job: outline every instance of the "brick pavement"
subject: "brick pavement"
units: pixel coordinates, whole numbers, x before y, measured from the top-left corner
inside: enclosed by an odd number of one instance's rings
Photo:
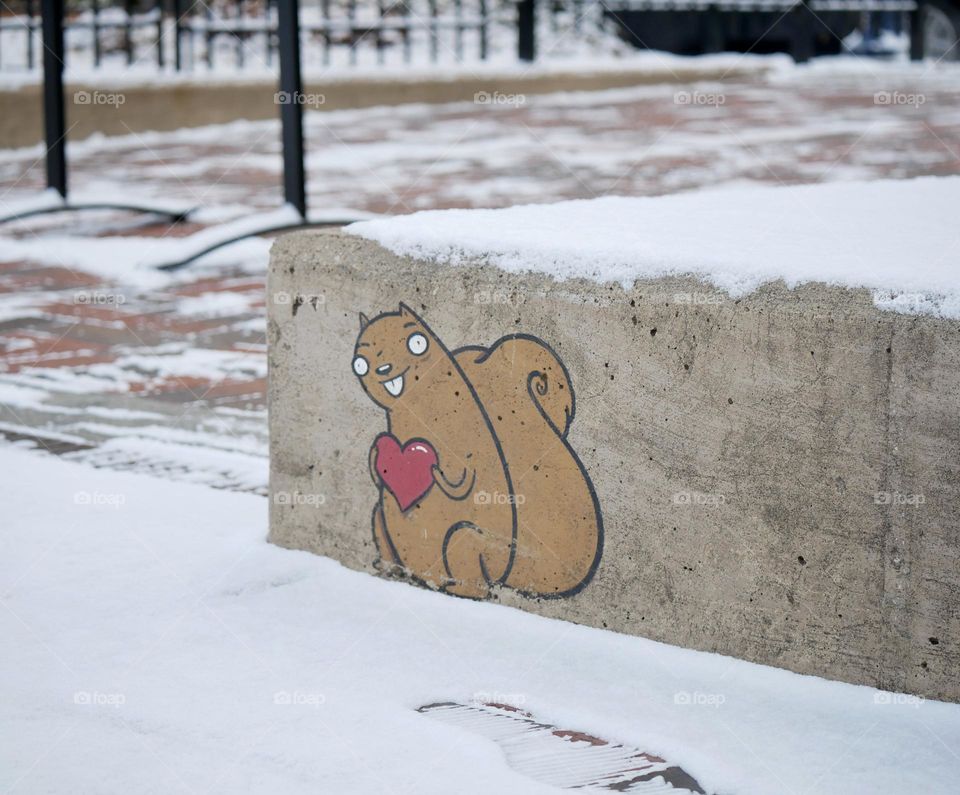
[[[231,488],[264,491],[266,479],[264,274],[266,246],[228,250],[177,275],[128,278],[122,267],[104,271],[96,257],[123,259],[135,247],[182,238],[242,210],[266,209],[277,203],[280,164],[277,125],[259,122],[159,136],[149,134],[78,145],[72,149],[72,184],[106,194],[131,190],[209,208],[197,221],[173,227],[110,213],[40,220],[0,228],[0,431],[23,444],[30,438],[49,449],[106,466],[139,468]],[[395,213],[454,206],[490,206],[617,194],[651,195],[731,182],[803,183],[829,179],[899,178],[960,173],[960,88],[948,76],[902,68],[856,70],[826,79],[810,69],[774,79],[699,86],[659,86],[565,97],[532,97],[520,107],[422,106],[307,114],[311,206]],[[44,179],[37,153],[0,153],[0,208],[35,194]],[[923,92],[924,103],[911,106],[877,104],[877,91]],[[678,92],[715,98],[712,106],[678,100]],[[92,242],[103,245],[95,257],[82,248]]]

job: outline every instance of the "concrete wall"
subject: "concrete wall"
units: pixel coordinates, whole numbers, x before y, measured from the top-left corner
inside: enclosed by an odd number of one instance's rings
[[[107,74],[103,84],[69,84],[66,88],[67,124],[71,140],[81,140],[97,132],[107,135],[123,135],[131,132],[160,131],[230,122],[239,119],[257,120],[278,118],[278,108],[274,100],[277,89],[275,81],[211,82],[200,73],[196,81],[161,85],[126,85],[112,82]],[[669,69],[625,68],[621,71],[533,73],[522,75],[475,75],[447,79],[389,76],[383,78],[345,79],[318,82],[305,79],[304,93],[324,100],[313,99],[304,107],[321,111],[412,103],[472,102],[478,92],[510,94],[538,94],[565,91],[587,91],[659,83],[684,83],[702,80],[735,80],[762,73],[765,69],[749,62],[738,68],[693,65],[672,65]],[[7,148],[32,145],[42,140],[42,93],[39,85],[30,85],[0,91],[0,139]],[[122,94],[122,104],[77,103],[74,99],[78,91],[88,96]]]
[[[578,405],[568,438],[593,481],[602,511],[606,540],[596,576],[579,594],[563,599],[535,599],[502,588],[493,598],[529,611],[831,678],[956,701],[960,694],[960,322],[880,312],[867,292],[813,285],[791,290],[775,284],[734,302],[694,279],[662,279],[621,286],[512,275],[479,264],[453,268],[399,258],[369,242],[335,233],[297,233],[276,242],[268,281],[271,462],[271,542],[334,557],[352,568],[371,571],[377,554],[369,519],[378,494],[368,473],[368,452],[375,436],[384,430],[384,412],[368,398],[351,369],[360,311],[372,317],[406,301],[448,346],[489,345],[504,334],[527,331],[549,342],[568,368]]]

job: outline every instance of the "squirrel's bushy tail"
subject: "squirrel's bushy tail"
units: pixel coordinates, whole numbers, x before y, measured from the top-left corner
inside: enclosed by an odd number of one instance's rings
[[[599,559],[602,542],[602,524],[598,503],[587,473],[566,438],[574,416],[575,398],[568,372],[554,351],[538,338],[520,334],[502,338],[489,349],[467,348],[456,351],[457,360],[475,389],[504,452],[518,518],[516,554],[507,583],[520,591],[547,596],[558,596],[576,592],[589,581]]]
[[[489,412],[494,411],[501,416],[505,413],[527,415],[531,407],[523,398],[524,391],[538,410],[560,436],[565,436],[573,416],[574,406],[573,390],[565,367],[554,352],[537,338],[525,335],[513,335],[503,338],[490,348],[464,348],[457,352],[457,359],[464,368],[469,379],[471,372],[484,375],[475,384],[482,402]]]

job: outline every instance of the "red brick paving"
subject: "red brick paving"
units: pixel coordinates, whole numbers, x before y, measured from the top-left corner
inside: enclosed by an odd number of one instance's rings
[[[876,84],[871,76],[770,86],[759,82],[723,83],[727,102],[712,114],[673,103],[674,86],[638,95],[636,101],[596,100],[596,106],[552,104],[546,99],[499,111],[453,104],[412,114],[372,108],[366,117],[307,114],[312,207],[344,207],[379,212],[594,197],[606,193],[649,195],[744,179],[792,183],[836,177],[844,167],[860,178],[960,174],[959,86],[947,86],[942,79],[926,91],[927,102],[919,108],[876,107],[872,92],[899,84]],[[0,365],[3,381],[15,384],[38,373],[89,375],[90,365],[117,365],[95,370],[103,382],[102,395],[121,394],[178,405],[229,405],[261,411],[265,405],[265,335],[249,330],[264,314],[264,277],[239,268],[192,268],[161,289],[136,289],[64,266],[51,256],[48,261],[0,260]],[[270,134],[255,143],[241,140],[191,145],[175,140],[151,145],[157,157],[149,182],[160,195],[179,197],[189,204],[239,203],[267,208],[280,202],[276,136]],[[195,372],[179,377],[120,371],[120,356],[173,345],[184,351],[234,352],[260,364],[258,373]],[[200,231],[202,224],[132,223],[128,217],[111,232],[103,215],[87,235],[82,218],[63,216],[63,223],[0,230],[0,235],[30,242],[44,236],[178,238]],[[89,181],[127,186],[135,169],[147,167],[133,139],[126,149],[87,150],[71,162],[73,184],[81,187]],[[252,298],[240,312],[211,317],[181,314],[178,301],[223,291]],[[0,190],[42,187],[42,163],[25,158],[22,172],[7,168]],[[384,141],[396,148],[396,158],[389,168],[364,164],[364,147],[372,147],[371,164]],[[868,134],[873,121],[896,123],[896,136]],[[211,162],[206,174],[191,168],[204,158]],[[28,310],[19,307],[34,292],[38,301]],[[532,195],[516,188],[516,182],[536,189]],[[19,301],[5,314],[4,301]],[[242,155],[252,143],[250,164]]]
[[[47,266],[37,263],[0,263],[1,268],[4,264],[17,266],[0,277],[0,293],[14,293],[44,290],[61,290],[71,288],[91,287],[99,284],[100,280],[92,276],[57,266]]]

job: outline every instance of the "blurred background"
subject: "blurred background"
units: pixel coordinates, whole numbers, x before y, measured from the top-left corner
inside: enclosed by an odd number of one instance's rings
[[[335,226],[368,217],[456,207],[492,207],[617,195],[651,196],[741,184],[791,184],[951,175],[960,172],[960,72],[957,67],[960,8],[953,0],[520,0],[331,0],[219,1],[0,0],[0,434],[68,458],[259,494],[266,492],[266,337],[264,279],[272,236],[298,225]]]

